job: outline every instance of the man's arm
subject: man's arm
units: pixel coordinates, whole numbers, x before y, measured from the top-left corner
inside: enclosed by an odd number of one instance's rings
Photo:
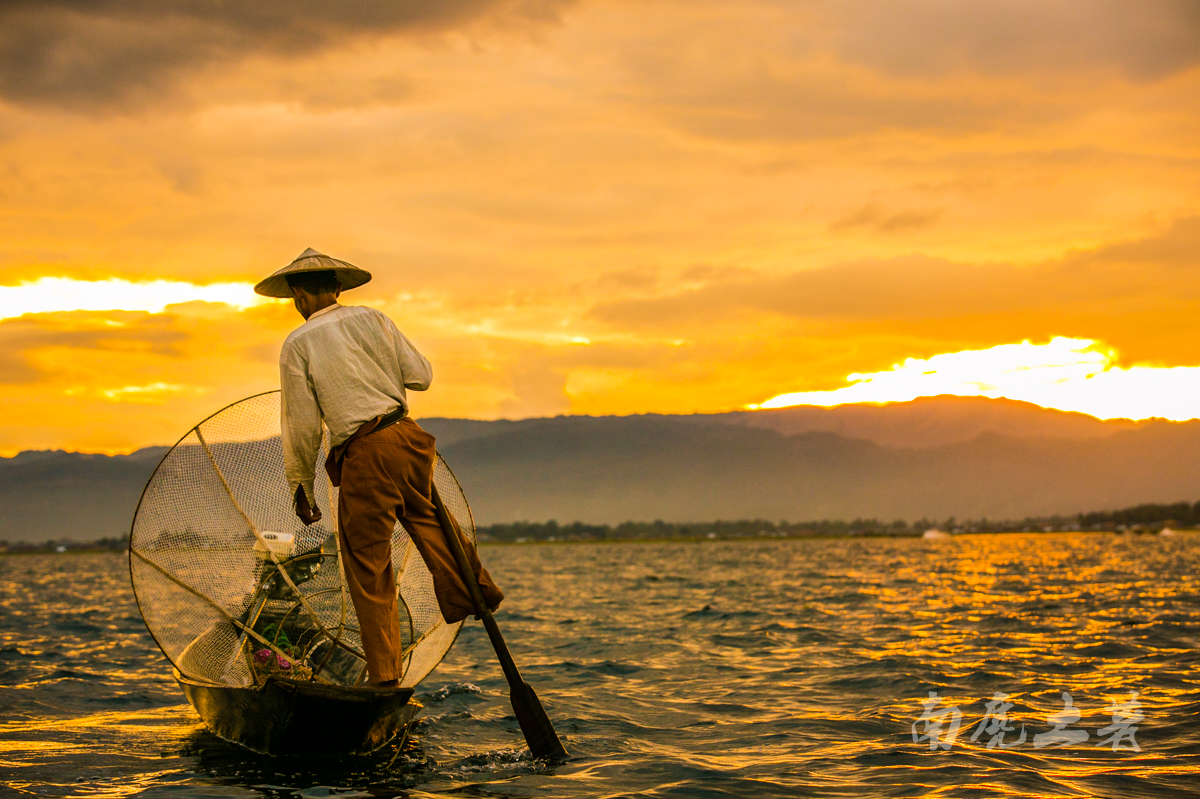
[[[412,343],[395,325],[390,324],[392,331],[405,388],[420,391],[427,390],[432,382],[432,368],[429,362],[415,347]]]
[[[293,346],[288,346],[281,356],[281,428],[285,473],[291,495],[295,496],[301,491],[311,509],[317,509],[314,492],[315,462],[322,438],[321,413],[315,393],[308,379],[306,366]]]

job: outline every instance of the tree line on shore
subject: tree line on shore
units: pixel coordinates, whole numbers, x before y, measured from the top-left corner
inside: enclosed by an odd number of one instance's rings
[[[940,521],[922,519],[912,523],[899,519],[888,522],[875,519],[827,520],[801,522],[752,520],[674,523],[658,520],[651,522],[625,522],[617,525],[561,524],[555,521],[502,523],[482,526],[477,530],[479,540],[485,542],[519,543],[539,541],[594,541],[619,540],[827,536],[917,536],[932,528],[954,533],[973,533],[1152,530],[1165,527],[1188,528],[1200,526],[1200,503],[1177,502],[1168,504],[1143,504],[1118,510],[1083,513],[1071,516],[1030,517],[1020,520],[957,520],[953,517]],[[127,551],[128,535],[87,542],[58,540],[33,543],[0,541],[0,552]]]
[[[923,519],[910,523],[902,519],[890,521],[872,519],[801,521],[740,520],[696,523],[644,522],[627,522],[617,525],[590,525],[579,522],[561,525],[555,521],[497,524],[481,527],[477,531],[481,541],[505,542],[664,539],[831,536],[916,537],[933,528],[952,533],[989,533],[1091,531],[1161,528],[1165,526],[1184,528],[1200,525],[1200,505],[1198,501],[1194,515],[1188,502],[1165,505],[1142,505],[1118,511],[1089,513],[1070,516],[1029,517],[1018,520],[958,520],[953,517],[940,521]],[[1189,509],[1187,516],[1179,512],[1180,507]]]
[[[32,543],[21,541],[11,543],[0,539],[0,553],[7,552],[17,553],[26,552],[57,552],[61,553],[69,551],[101,551],[124,552],[128,550],[129,540],[128,536],[103,538],[91,541],[82,541],[54,540]]]
[[[1200,525],[1200,501],[1193,504],[1184,502],[1169,504],[1144,504],[1114,511],[1079,514],[1078,518],[1081,525],[1086,529],[1158,527],[1191,527]]]

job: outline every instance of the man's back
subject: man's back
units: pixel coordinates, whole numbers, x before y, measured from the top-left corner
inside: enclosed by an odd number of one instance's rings
[[[433,379],[430,364],[384,314],[370,307],[334,305],[316,312],[286,339],[280,355],[285,466],[290,485],[303,484],[310,489],[323,420],[330,433],[330,447],[337,446],[350,437],[364,422],[400,408],[408,409],[406,389],[425,390]]]

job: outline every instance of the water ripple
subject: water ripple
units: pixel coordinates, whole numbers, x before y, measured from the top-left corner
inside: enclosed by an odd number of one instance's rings
[[[510,595],[498,617],[524,675],[537,689],[574,757],[560,766],[530,759],[507,701],[507,689],[481,626],[468,625],[452,653],[417,693],[428,709],[410,738],[367,758],[272,759],[250,754],[207,733],[170,678],[170,669],[139,621],[121,555],[0,556],[0,784],[19,795],[70,796],[580,796],[955,796],[1183,796],[1200,784],[1200,679],[1200,536],[1012,535],[923,540],[794,540],[489,547],[483,555]],[[959,734],[948,751],[911,737],[930,690],[961,714]],[[987,748],[988,734],[971,741],[995,692],[1007,694],[1007,718],[1029,738],[1013,748]],[[1032,745],[1062,706],[1069,691],[1088,740],[1058,748]],[[1133,691],[1141,704],[1135,750],[1113,751],[1100,732]]]

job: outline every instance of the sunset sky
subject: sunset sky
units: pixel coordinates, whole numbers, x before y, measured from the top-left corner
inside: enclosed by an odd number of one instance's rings
[[[342,299],[384,309],[435,365],[434,388],[411,399],[415,416],[518,417],[541,415],[715,412],[762,405],[904,400],[937,392],[1000,395],[1106,416],[1200,417],[1200,4],[1188,0],[770,1],[477,0],[338,4],[306,1],[239,3],[51,0],[0,5],[0,454],[47,448],[115,452],[171,442],[222,404],[278,386],[278,346],[301,319],[289,304],[255,298],[249,286],[310,246],[373,271],[375,280]]]

